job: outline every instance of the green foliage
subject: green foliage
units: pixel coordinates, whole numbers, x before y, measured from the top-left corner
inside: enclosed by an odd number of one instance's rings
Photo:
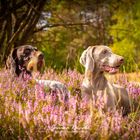
[[[50,67],[56,70],[70,69],[76,69],[81,72],[83,72],[83,68],[79,62],[79,58],[83,50],[90,45],[100,44],[104,44],[107,41],[105,37],[105,33],[103,29],[98,26],[97,23],[88,23],[88,18],[81,15],[82,11],[85,15],[87,10],[88,11],[89,11],[91,15],[96,11],[96,5],[90,1],[68,1],[64,0],[60,1],[55,1],[55,0],[50,2],[50,3],[47,7],[46,5],[46,10],[50,12],[52,17],[48,18],[47,17],[47,22],[51,24],[53,27],[46,30],[47,31],[40,34],[37,34],[35,40],[39,40],[39,38],[41,38],[41,42],[37,43],[37,46],[42,49],[45,55],[46,59],[46,63],[47,67]],[[104,17],[104,18],[108,23],[107,17],[108,19],[108,16],[103,16],[102,14],[102,18]]]
[[[75,64],[77,65],[81,65],[79,64],[79,60],[78,58],[81,53],[83,49],[82,43],[83,43],[81,39],[77,38],[74,38],[75,34],[74,32],[72,36],[72,34],[70,31],[70,29],[67,29],[63,27],[58,27],[60,28],[54,28],[50,30],[48,30],[45,34],[45,35],[42,40],[44,41],[40,43],[37,43],[37,46],[44,52],[45,56],[45,58],[46,66],[49,67],[53,68],[53,69],[61,71],[62,70],[65,68],[70,69],[68,68],[74,69]],[[45,39],[46,37],[47,39],[47,40]]]
[[[110,33],[113,37],[114,38],[113,49],[115,52],[125,57],[125,64],[124,69],[128,72],[136,71],[137,69],[140,65],[140,54],[139,50],[140,38],[139,39],[140,33],[139,27],[140,25],[140,1],[138,0],[134,1],[136,2],[128,1],[121,2],[120,4],[117,5],[119,6],[117,10],[113,12],[112,21],[116,21],[114,22],[116,23],[111,26],[110,27]]]
[[[114,43],[112,47],[114,53],[118,54],[124,57],[125,59],[124,66],[122,67],[122,71],[127,72],[131,72],[137,70],[137,66],[135,61],[134,58],[135,53],[134,50],[134,45],[133,43],[128,41],[128,40],[125,39],[119,42]]]
[[[59,71],[65,69],[76,69],[82,73],[82,67],[79,63],[79,58],[82,50],[90,45],[94,45],[103,44],[111,46],[115,52],[125,57],[125,64],[123,70],[130,72],[137,70],[137,68],[140,68],[140,53],[139,49],[140,39],[140,0],[112,0],[114,1],[108,0],[101,1],[93,0],[70,0],[72,1],[64,0],[54,0],[48,1],[42,0],[37,3],[33,1],[25,2],[22,0],[20,2],[14,1],[9,2],[11,3],[6,2],[2,4],[0,11],[8,15],[0,14],[0,27],[1,31],[0,36],[0,60],[2,64],[6,59],[12,47],[16,47],[22,44],[33,44],[38,47],[44,52],[47,66]],[[48,28],[42,31],[43,27],[47,27]]]
[[[107,45],[111,47],[115,53],[122,55],[125,59],[125,63],[123,67],[122,66],[122,71],[131,72],[138,70],[140,67],[140,53],[139,48],[140,40],[139,35],[140,37],[140,32],[139,28],[140,24],[140,1],[138,0],[135,1],[131,0],[110,1],[98,2],[94,2],[90,0],[84,1],[80,1],[76,0],[72,1],[68,1],[64,0],[60,1],[52,0],[45,8],[46,12],[50,13],[50,17],[47,17],[47,23],[53,28],[48,28],[44,31],[36,34],[34,37],[34,41],[38,41],[35,44],[44,52],[47,66],[59,71],[61,71],[66,68],[67,69],[76,69],[81,72],[83,72],[83,68],[79,62],[79,58],[83,50],[87,47],[91,45],[95,45],[102,44]],[[91,24],[87,22],[92,21]]]

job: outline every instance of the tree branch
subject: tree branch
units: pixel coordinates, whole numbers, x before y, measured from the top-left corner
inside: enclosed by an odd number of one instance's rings
[[[36,7],[34,7],[37,12],[38,10],[38,14],[34,13],[30,19],[30,20],[26,26],[26,30],[24,32],[21,40],[19,41],[24,42],[31,36],[31,35],[33,32],[33,30],[37,23],[41,14],[41,12],[44,6],[45,2],[45,0],[41,0],[43,1],[40,1],[40,3],[38,3]]]
[[[27,0],[25,0],[29,6],[33,9],[35,13],[40,15],[40,11],[38,11],[32,3]]]
[[[97,27],[92,24],[94,22],[81,22],[77,23],[64,23],[50,24],[43,25],[43,26],[35,30],[34,29],[34,33],[39,32],[46,28],[50,28],[62,26],[64,27],[77,26],[82,26],[91,25],[97,28]],[[110,30],[116,30],[128,32],[132,32],[134,31],[126,29],[120,28],[110,28]]]
[[[64,27],[75,26],[83,26],[90,25],[93,23],[91,22],[81,22],[77,23],[64,23],[52,24],[48,24],[44,25],[41,27],[35,30],[34,33],[41,31],[46,28],[50,28],[62,26]]]
[[[29,9],[27,16],[23,22],[22,22],[17,30],[12,36],[10,40],[8,42],[6,46],[6,52],[4,53],[6,53],[2,61],[4,61],[5,63],[8,54],[10,53],[10,48],[11,50],[12,46],[19,37],[19,35],[22,31],[23,29],[24,31],[24,26],[25,28],[26,24],[28,24],[28,19],[29,21],[31,14],[32,16],[32,9]]]

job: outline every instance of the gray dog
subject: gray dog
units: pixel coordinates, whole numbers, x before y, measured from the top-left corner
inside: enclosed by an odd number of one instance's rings
[[[118,109],[123,108],[123,115],[125,115],[130,112],[130,103],[128,94],[125,88],[122,87],[118,85],[112,84],[108,81],[104,75],[104,72],[109,72],[107,73],[113,74],[117,72],[121,64],[123,63],[124,59],[122,56],[117,55],[113,53],[109,47],[103,45],[100,45],[96,46],[91,46],[86,49],[82,54],[80,58],[80,62],[85,68],[85,74],[84,79],[82,85],[82,90],[83,96],[87,97],[87,99],[93,99],[93,95],[95,99],[99,92],[100,94],[101,92],[102,97],[104,100],[105,104],[104,109],[106,110],[110,108],[111,109]]]

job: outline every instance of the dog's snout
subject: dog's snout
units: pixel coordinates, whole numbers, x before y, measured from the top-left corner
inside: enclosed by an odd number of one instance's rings
[[[44,55],[42,53],[37,57],[40,59],[44,59]]]

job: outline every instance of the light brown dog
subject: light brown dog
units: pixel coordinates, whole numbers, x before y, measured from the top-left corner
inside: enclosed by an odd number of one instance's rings
[[[100,45],[96,46],[91,46],[86,49],[82,54],[80,58],[80,62],[85,68],[85,74],[84,79],[82,85],[82,95],[88,99],[92,99],[94,95],[94,99],[96,99],[96,97],[100,92],[105,104],[104,107],[105,111],[106,110],[110,108],[111,109],[123,108],[123,115],[125,115],[130,112],[130,103],[128,94],[125,88],[118,85],[113,84],[108,81],[104,75],[104,72],[109,72],[107,73],[113,74],[117,72],[121,64],[123,63],[124,59],[122,56],[117,55],[113,53],[109,47],[102,45]]]

